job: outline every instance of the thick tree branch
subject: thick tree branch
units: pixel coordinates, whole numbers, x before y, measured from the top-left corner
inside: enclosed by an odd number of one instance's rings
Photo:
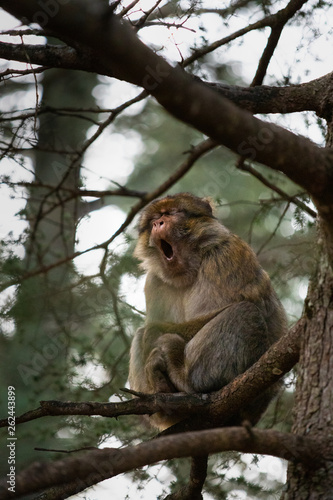
[[[119,449],[107,448],[88,452],[78,457],[70,458],[48,463],[34,463],[16,476],[16,490],[14,494],[7,489],[6,478],[0,482],[0,499],[5,500],[9,498],[16,498],[56,485],[65,485],[72,482],[74,477],[78,484],[78,491],[103,480],[134,469],[168,459],[208,454],[231,450],[249,453],[267,454],[286,459],[292,459],[312,467],[319,466],[323,458],[320,454],[320,448],[317,441],[307,437],[293,435],[275,431],[269,431],[254,429],[249,430],[241,427],[226,428],[187,433],[176,436],[169,436],[137,445]]]
[[[74,48],[66,46],[46,45],[15,44],[0,42],[0,58],[27,63],[28,61],[34,64],[47,67],[91,71],[95,71],[94,66],[94,61],[89,54],[89,51],[86,50],[79,56],[77,52]]]
[[[209,87],[215,90],[221,95],[232,101],[240,107],[256,114],[261,113],[265,114],[270,113],[291,113],[305,111],[314,111],[319,116],[325,118],[330,104],[332,104],[333,82],[333,72],[322,77],[302,84],[280,87],[263,86],[253,87],[246,87],[232,86],[210,82],[202,82]]]
[[[313,111],[325,118],[327,113],[327,100],[333,91],[333,73],[324,76],[315,80],[302,84],[283,87],[259,86],[263,78],[278,37],[273,35],[273,31],[258,67],[257,73],[250,87],[230,86],[226,84],[203,82],[207,85],[242,108],[256,114],[261,113],[289,113],[305,111]],[[46,45],[12,44],[0,42],[0,58],[43,66],[42,70],[50,68],[59,68],[94,72],[112,77],[114,73],[103,64],[100,64],[99,58],[93,52],[82,46],[79,52],[74,48],[66,46]],[[275,27],[274,32],[279,28]]]
[[[274,169],[282,171],[292,180],[306,189],[317,201],[319,205],[331,205],[333,184],[333,149],[318,148],[310,141],[273,124],[263,122],[237,107],[200,83],[192,79],[179,67],[174,68],[140,41],[130,27],[120,21],[101,6],[74,1],[69,4],[60,5],[57,14],[47,20],[50,28],[61,36],[75,36],[77,40],[100,54],[100,61],[113,72],[115,77],[143,87],[155,97],[160,104],[174,116],[196,128],[217,142],[226,146],[242,156],[249,157]],[[37,0],[5,0],[1,3],[7,11],[19,17],[37,21],[36,14],[41,9]],[[302,162],[294,161],[301,158]]]
[[[81,402],[45,401],[40,401],[40,407],[27,412],[20,416],[16,417],[16,425],[47,416],[74,415],[95,415],[116,418],[120,416],[136,414],[136,415],[151,414],[160,411],[175,411],[185,407],[188,412],[195,413],[200,407],[209,405],[209,397],[199,394],[191,395],[183,393],[173,394],[169,394],[163,393],[150,395],[138,393],[139,397],[131,400],[117,403]],[[4,427],[8,425],[8,420],[4,419],[0,421],[0,427]]]
[[[242,108],[255,114],[288,113],[307,111],[313,111],[325,119],[327,112],[327,102],[333,93],[333,72],[324,76],[306,83],[281,87],[264,86],[248,87],[233,86],[212,82],[201,82],[203,83]],[[84,46],[79,54],[76,49],[67,46],[41,45],[20,45],[0,42],[0,58],[38,65],[42,65],[44,70],[48,68],[59,68],[94,72],[112,77],[114,73],[100,63]],[[258,85],[257,80],[254,85]]]

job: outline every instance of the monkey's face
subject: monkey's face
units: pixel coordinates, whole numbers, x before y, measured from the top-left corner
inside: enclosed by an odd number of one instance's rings
[[[188,221],[184,212],[180,211],[172,207],[168,210],[164,206],[159,213],[155,214],[150,225],[149,248],[154,251],[154,255],[158,256],[160,265],[167,271],[169,277],[183,274],[186,267],[186,259],[188,251],[187,244],[187,236],[190,230]]]
[[[217,234],[222,226],[217,222],[212,213],[212,206],[206,200],[184,193],[154,201],[146,207],[141,218],[139,228],[139,239],[134,255],[141,260],[144,268],[158,276],[164,281],[177,287],[189,286],[196,279],[204,251],[214,243]]]

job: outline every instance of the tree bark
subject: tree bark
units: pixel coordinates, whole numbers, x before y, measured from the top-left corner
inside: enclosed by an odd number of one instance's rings
[[[324,461],[320,468],[312,467],[308,468],[292,462],[289,463],[286,491],[283,496],[283,500],[327,500],[333,498],[333,424],[332,413],[333,391],[333,358],[332,354],[333,346],[333,268],[333,221],[332,206],[320,206],[321,215],[318,220],[318,256],[314,256],[317,262],[316,272],[310,284],[304,310],[306,322],[300,346],[300,357],[295,400],[293,433],[302,436],[309,436],[318,441]],[[328,123],[328,138],[333,138],[331,123]],[[331,139],[327,139],[327,146],[332,147]]]
[[[317,275],[310,288],[306,304],[307,323],[301,343],[301,350],[295,402],[293,432],[298,435],[314,437],[321,444],[323,456],[332,456],[333,448],[332,444],[333,424],[332,418],[333,370],[333,358],[331,354],[333,346],[333,299],[332,295],[333,283],[333,275],[331,266],[323,253],[321,257]],[[333,499],[333,465],[332,460],[326,460],[324,466],[316,470],[310,470],[298,464],[290,463],[288,471],[287,489],[283,497],[284,500],[327,499]]]

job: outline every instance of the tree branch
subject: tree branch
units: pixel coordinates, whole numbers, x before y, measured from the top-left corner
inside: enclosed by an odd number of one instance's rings
[[[240,155],[251,158],[273,169],[282,171],[291,179],[311,193],[324,214],[326,208],[321,205],[332,205],[333,176],[331,174],[333,162],[333,150],[328,148],[319,148],[310,141],[271,123],[266,123],[245,112],[200,83],[192,79],[179,67],[174,68],[140,41],[129,25],[121,22],[100,5],[98,10],[94,4],[87,4],[80,1],[74,1],[69,4],[60,5],[57,14],[47,20],[50,28],[61,36],[75,36],[78,41],[91,48],[99,55],[100,62],[113,73],[115,77],[143,87],[154,96],[161,105],[178,119],[193,126],[217,142],[226,146]],[[36,20],[36,14],[40,8],[37,0],[5,0],[1,3],[7,11],[18,17],[26,17],[31,20]],[[295,158],[302,158],[302,162],[295,162]]]
[[[242,108],[255,114],[262,113],[289,113],[307,111],[313,111],[323,118],[326,114],[326,98],[333,93],[333,72],[324,76],[306,83],[281,87],[264,86],[248,87],[233,86],[212,82],[205,82],[196,78],[208,87],[216,91]],[[49,68],[59,68],[94,72],[112,77],[114,73],[103,65],[99,65],[99,60],[83,47],[79,54],[74,48],[66,46],[44,45],[20,45],[0,42],[0,58],[22,62],[43,66],[42,71]],[[257,79],[252,84],[258,85]]]
[[[236,164],[236,168],[242,171],[248,172],[256,178],[263,184],[268,187],[273,191],[280,195],[282,198],[293,204],[297,206],[302,210],[315,219],[317,216],[316,212],[309,207],[296,196],[298,195],[291,196],[275,185],[267,179],[259,172],[249,164],[244,162],[244,159],[242,159]]]
[[[190,475],[188,483],[184,486],[175,492],[167,496],[164,500],[202,500],[203,498],[201,494],[202,489],[204,485],[207,475],[208,459],[208,455],[203,456],[199,455],[201,456],[192,457],[191,464]]]
[[[329,96],[333,91],[333,72],[322,77],[302,84],[280,87],[264,86],[250,87],[231,86],[224,84],[209,82],[202,82],[243,109],[250,111],[255,114],[280,113],[290,113],[306,111],[314,111],[319,116],[325,118],[327,111],[327,103]]]
[[[146,414],[150,415],[159,411],[176,411],[180,408],[185,408],[190,413],[195,412],[202,406],[207,406],[209,402],[209,398],[204,395],[196,394],[191,395],[183,393],[169,394],[171,393],[147,394],[137,393],[138,398],[118,403],[80,402],[46,401],[40,401],[40,407],[27,412],[20,416],[16,417],[16,425],[47,416],[74,415],[94,415],[117,418],[126,415],[141,415]],[[6,427],[8,424],[8,419],[2,419],[0,422],[0,427]]]
[[[251,85],[253,87],[261,85],[263,81],[265,76],[271,59],[278,44],[282,31],[284,27],[284,24],[279,25],[279,26],[272,28],[271,33],[268,39],[267,44],[261,57],[259,63],[257,70]]]
[[[333,73],[303,84],[281,87],[259,86],[267,68],[272,51],[273,41],[277,42],[272,32],[251,87],[242,87],[210,82],[202,82],[242,108],[256,114],[261,113],[289,113],[305,111],[314,111],[320,116],[326,118],[326,99],[333,91]],[[0,42],[0,58],[43,66],[42,71],[49,68],[59,68],[94,72],[112,77],[113,73],[109,67],[105,67],[92,51],[83,46],[79,52],[74,47],[51,45],[31,45],[27,44],[21,45]],[[187,67],[187,60],[182,65]]]
[[[266,46],[259,62],[256,74],[251,84],[252,87],[261,85],[265,76],[270,61],[276,48],[283,29],[286,24],[307,1],[308,0],[291,0],[287,6],[272,16],[274,19],[271,24],[271,33],[268,39]]]
[[[80,491],[103,480],[145,465],[150,465],[162,460],[215,453],[230,450],[234,450],[246,453],[254,453],[265,454],[287,459],[292,459],[312,467],[319,466],[324,457],[320,456],[320,447],[317,440],[313,440],[309,437],[298,436],[280,432],[255,429],[250,430],[240,427],[226,428],[187,433],[181,435],[164,437],[134,446],[130,446],[120,449],[107,448],[87,452],[82,456],[68,458],[54,462],[46,463],[34,463],[16,476],[16,490],[14,494],[7,489],[6,478],[0,482],[0,496],[2,500],[9,498],[16,498],[48,488],[54,485],[61,486],[72,482],[74,477],[78,485],[76,491]]]
[[[262,29],[266,27],[271,27],[272,29],[279,24],[283,24],[295,14],[308,0],[291,0],[287,6],[274,14],[267,16],[221,39],[216,41],[209,45],[201,49],[194,51],[192,55],[185,60],[186,65],[190,64],[199,58],[234,40],[252,31]]]
[[[46,68],[59,68],[77,70],[81,70],[89,72],[99,72],[102,68],[95,66],[95,59],[87,49],[83,50],[80,54],[73,48],[68,46],[52,45],[47,44],[43,45],[15,44],[0,42],[0,58],[26,63],[29,62],[32,64],[44,66]]]

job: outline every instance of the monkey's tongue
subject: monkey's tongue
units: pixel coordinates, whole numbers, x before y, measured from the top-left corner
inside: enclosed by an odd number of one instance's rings
[[[161,248],[165,256],[168,260],[172,259],[174,253],[173,250],[172,246],[167,242],[164,240],[162,239],[160,240],[161,244]]]

